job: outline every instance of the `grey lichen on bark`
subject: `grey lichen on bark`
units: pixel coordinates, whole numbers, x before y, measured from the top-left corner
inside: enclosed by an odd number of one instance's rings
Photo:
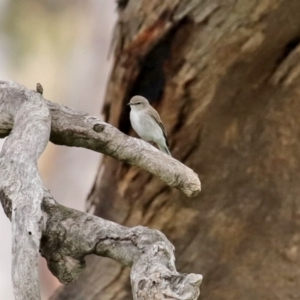
[[[112,126],[86,114],[49,102],[39,93],[12,82],[0,81],[0,132],[2,137],[10,133],[3,147],[0,157],[0,200],[5,212],[12,222],[13,240],[13,263],[12,268],[15,299],[40,299],[38,280],[38,252],[46,259],[50,270],[61,282],[66,284],[78,278],[85,266],[85,256],[91,254],[109,257],[131,267],[131,280],[134,299],[197,299],[200,293],[199,287],[203,277],[198,274],[179,274],[175,267],[174,247],[161,232],[140,226],[131,229],[100,218],[59,205],[44,186],[38,172],[37,161],[50,139],[59,144],[83,147],[108,154],[116,158],[141,167],[159,177],[167,183],[180,189],[191,196],[200,191],[200,181],[193,171],[174,159],[164,154],[145,142],[126,136]]]

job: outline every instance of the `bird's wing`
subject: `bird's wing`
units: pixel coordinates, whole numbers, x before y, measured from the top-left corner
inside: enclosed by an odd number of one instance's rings
[[[163,124],[159,115],[156,110],[152,107],[151,108],[153,109],[151,109],[149,114],[155,121],[160,127],[161,128],[166,141],[167,146],[169,146],[167,138],[167,134]]]

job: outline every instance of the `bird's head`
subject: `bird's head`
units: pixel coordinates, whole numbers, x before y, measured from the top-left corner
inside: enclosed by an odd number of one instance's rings
[[[129,105],[130,106],[132,110],[140,110],[149,106],[149,103],[147,99],[141,96],[133,96],[130,101],[127,105]]]

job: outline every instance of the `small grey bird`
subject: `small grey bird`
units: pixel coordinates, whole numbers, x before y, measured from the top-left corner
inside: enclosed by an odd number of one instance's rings
[[[144,140],[148,142],[155,142],[158,146],[160,150],[171,156],[168,146],[167,135],[163,124],[159,115],[155,109],[150,105],[147,99],[141,96],[133,96],[128,104],[131,107],[130,116],[131,125],[138,135]]]

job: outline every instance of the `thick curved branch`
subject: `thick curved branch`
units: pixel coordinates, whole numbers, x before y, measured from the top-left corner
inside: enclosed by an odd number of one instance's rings
[[[50,139],[53,143],[61,145],[81,147],[89,149],[109,155],[119,160],[139,167],[155,175],[171,186],[179,189],[189,196],[196,196],[202,188],[197,174],[180,162],[156,149],[156,148],[140,139],[130,137],[122,133],[113,126],[102,121],[99,118],[90,116],[84,113],[47,101],[48,106],[50,109],[52,118]],[[0,81],[0,97],[8,99],[12,99],[16,96],[22,98],[23,93],[31,91],[23,86],[13,82]],[[4,111],[0,111],[0,137],[4,137],[8,135],[13,125],[13,120],[12,116]]]
[[[13,236],[13,277],[15,298],[25,300],[40,299],[38,280],[38,250],[46,258],[50,270],[62,283],[67,283],[77,279],[85,265],[84,259],[86,255],[93,254],[109,257],[131,267],[131,280],[134,299],[177,299],[196,300],[200,292],[199,287],[203,276],[195,274],[179,274],[175,269],[174,247],[161,232],[143,227],[128,228],[100,218],[62,206],[56,203],[48,191],[44,188],[37,169],[37,160],[44,149],[49,139],[51,123],[51,118],[49,106],[52,110],[52,118],[58,129],[53,131],[60,139],[63,135],[66,139],[73,134],[78,137],[77,145],[84,144],[84,139],[89,131],[93,132],[93,127],[102,125],[109,128],[102,130],[106,143],[110,137],[111,145],[105,146],[105,142],[101,142],[106,151],[114,149],[117,155],[121,156],[115,145],[114,140],[119,133],[122,143],[118,146],[124,150],[125,143],[139,144],[135,139],[127,138],[111,126],[102,122],[93,123],[92,118],[79,113],[74,115],[70,109],[59,107],[58,113],[53,113],[58,106],[45,101],[39,93],[22,87],[12,82],[0,82],[0,117],[6,117],[6,124],[14,123],[13,128],[3,147],[0,158],[0,200],[7,215],[12,220]],[[161,153],[157,150],[149,148],[145,153],[144,163],[151,163],[152,156],[148,157],[148,152]],[[67,129],[68,121],[73,126],[69,135],[66,130],[60,135],[57,130]],[[91,119],[92,128],[80,126]],[[96,144],[88,134],[87,140],[92,145]],[[108,137],[109,132],[115,132],[114,136]],[[140,154],[136,154],[130,159],[134,160]],[[172,160],[175,168],[178,162]],[[162,157],[168,157],[161,152]],[[151,166],[146,168],[151,171]],[[76,122],[77,117],[79,125]]]
[[[47,220],[41,243],[41,253],[46,259],[50,270],[62,283],[68,283],[78,278],[85,265],[84,256],[94,254],[111,258],[131,267],[131,281],[134,299],[163,299],[175,299],[190,300],[197,299],[200,293],[199,287],[202,280],[202,275],[196,274],[181,274],[177,272],[175,266],[174,247],[161,232],[140,226],[132,228],[128,228],[100,218],[58,205],[46,191],[43,203],[43,210]]]
[[[38,283],[38,262],[39,248],[43,222],[42,217],[41,205],[44,193],[42,182],[39,176],[37,166],[37,160],[45,148],[49,140],[51,121],[50,112],[47,105],[39,95],[32,91],[26,90],[22,91],[14,90],[12,97],[0,97],[0,111],[10,116],[14,121],[14,128],[3,146],[0,159],[0,199],[6,212],[12,223],[12,274],[15,299],[39,299],[40,295]]]

